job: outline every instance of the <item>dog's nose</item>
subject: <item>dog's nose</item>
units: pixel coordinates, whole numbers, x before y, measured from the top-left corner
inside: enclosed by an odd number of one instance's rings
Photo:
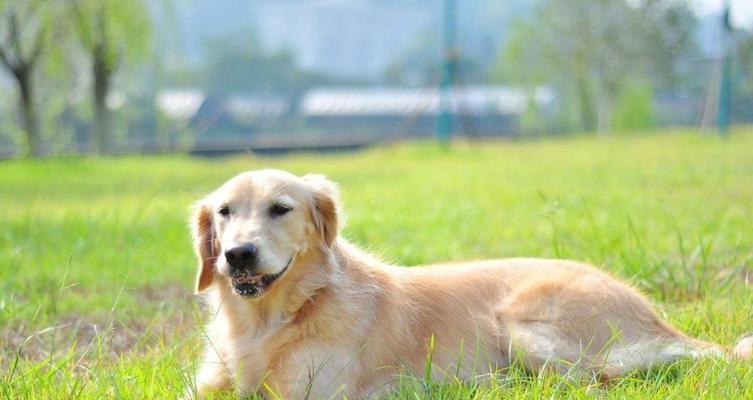
[[[255,245],[248,243],[231,248],[224,253],[226,259],[230,266],[234,268],[252,267],[256,262],[258,249]]]

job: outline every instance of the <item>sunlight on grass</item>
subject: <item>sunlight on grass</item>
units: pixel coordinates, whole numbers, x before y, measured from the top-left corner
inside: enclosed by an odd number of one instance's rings
[[[0,398],[176,398],[190,382],[200,342],[201,313],[191,294],[195,263],[188,233],[189,205],[238,171],[270,167],[327,174],[342,187],[347,223],[343,236],[391,261],[411,265],[443,260],[525,256],[570,258],[591,262],[629,280],[658,303],[659,311],[677,327],[699,338],[728,344],[753,327],[753,293],[748,282],[753,276],[753,132],[738,132],[727,140],[677,133],[669,135],[472,144],[462,143],[446,152],[424,143],[379,148],[359,153],[321,156],[303,155],[271,159],[242,156],[223,159],[198,159],[185,156],[16,160],[0,164]],[[663,367],[604,386],[578,383],[559,376],[532,377],[517,368],[479,383],[405,377],[390,398],[490,399],[504,397],[600,397],[631,398],[706,397],[753,398],[753,365],[706,360]]]

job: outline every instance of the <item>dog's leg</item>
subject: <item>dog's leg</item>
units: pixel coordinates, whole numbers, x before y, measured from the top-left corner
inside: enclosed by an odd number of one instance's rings
[[[232,379],[226,366],[214,350],[210,349],[206,354],[199,371],[196,376],[196,393],[200,399],[210,393],[217,392],[224,392],[231,391],[233,384]]]
[[[548,370],[563,375],[568,375],[577,372],[579,375],[594,363],[593,354],[587,351],[587,346],[581,345],[578,341],[574,342],[560,332],[557,326],[548,322],[536,321],[519,321],[508,324],[510,339],[510,347],[507,351],[510,356],[510,365],[520,364],[529,372],[538,373]]]
[[[712,356],[724,357],[725,353],[721,346],[703,342],[682,336],[673,337],[661,336],[649,336],[624,338],[616,331],[611,342],[604,343],[593,336],[584,336],[579,341],[554,324],[535,322],[517,322],[510,325],[512,362],[520,362],[528,371],[535,372],[551,370],[563,375],[573,375],[583,378],[591,377],[603,381],[622,376],[636,370],[643,370],[659,365],[686,358],[694,359]]]
[[[684,336],[675,338],[659,337],[645,337],[635,342],[616,345],[602,358],[602,378],[607,380],[625,375],[636,370],[646,370],[652,367],[670,363],[683,359],[697,359],[707,357],[725,357],[725,351],[721,346],[696,340]]]
[[[641,369],[683,358],[695,358],[725,354],[723,347],[690,338],[663,322],[639,294],[627,286],[615,280],[598,275],[575,278],[571,280],[541,280],[520,288],[498,306],[498,319],[501,327],[509,333],[512,362],[519,361],[530,371],[537,372],[543,369],[551,369],[564,374],[587,372],[600,379],[608,379]],[[747,348],[753,347],[753,338]]]
[[[748,359],[753,358],[753,333],[749,333],[740,340],[738,342],[734,348],[732,352],[733,356],[737,357],[741,359]]]

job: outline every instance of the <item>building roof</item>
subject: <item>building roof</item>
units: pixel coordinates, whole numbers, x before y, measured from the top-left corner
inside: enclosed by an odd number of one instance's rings
[[[379,87],[371,88],[314,89],[305,94],[301,104],[301,114],[306,117],[327,116],[358,116],[411,115],[423,114],[434,115],[438,114],[440,101],[439,90],[435,88],[402,88]],[[473,115],[491,114],[516,115],[523,113],[533,100],[538,106],[548,106],[554,99],[553,93],[547,88],[538,88],[531,91],[505,87],[473,86],[451,91],[450,108],[453,113],[461,113]]]
[[[162,112],[170,119],[177,120],[187,120],[194,116],[205,99],[205,95],[200,90],[188,89],[166,89],[160,91],[157,96],[157,107]]]
[[[278,97],[237,94],[217,97],[221,109],[234,119],[240,122],[249,123],[259,119],[282,117],[289,110],[290,104],[286,98]],[[193,118],[199,111],[202,105],[210,99],[202,91],[194,89],[166,89],[160,91],[157,96],[157,107],[169,118],[175,120],[187,120]]]

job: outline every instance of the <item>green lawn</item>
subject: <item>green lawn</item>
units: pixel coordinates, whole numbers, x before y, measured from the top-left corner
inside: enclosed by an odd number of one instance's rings
[[[753,329],[753,267],[753,129],[740,129],[726,140],[680,132],[604,139],[586,137],[544,141],[459,144],[445,152],[429,144],[409,144],[350,154],[275,158],[236,157],[221,159],[199,159],[186,156],[87,158],[0,161],[0,398],[18,399],[29,398],[176,398],[191,377],[199,352],[201,311],[192,296],[195,263],[188,232],[189,205],[235,173],[263,167],[283,168],[301,174],[313,171],[326,174],[341,185],[347,218],[344,236],[389,260],[407,265],[443,260],[526,256],[570,258],[595,263],[633,282],[655,300],[661,312],[677,327],[699,338],[730,344],[740,335]],[[517,369],[489,384],[422,385],[406,381],[398,398],[594,397],[637,398],[753,398],[753,363],[706,360],[699,363],[681,363],[634,376],[608,386],[595,387],[554,376],[532,377]]]

